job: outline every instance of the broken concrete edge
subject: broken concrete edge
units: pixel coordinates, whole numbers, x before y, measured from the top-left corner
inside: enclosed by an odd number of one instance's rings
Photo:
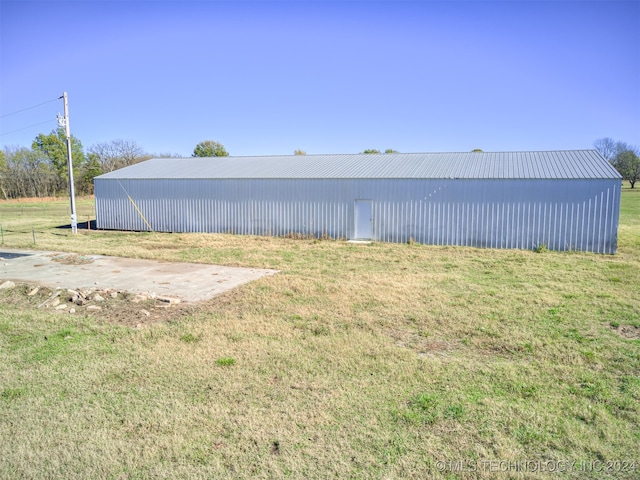
[[[178,304],[182,301],[178,298],[170,297],[163,296],[161,297],[156,297],[156,300],[161,301],[159,302],[167,303],[171,305],[176,304]]]
[[[0,289],[11,289],[15,287],[17,285],[12,281],[8,280],[0,284]]]
[[[165,308],[182,303],[181,299],[176,297],[158,296],[154,292],[136,293],[126,291],[107,288],[103,289],[99,288],[93,288],[65,289],[61,287],[57,287],[50,295],[50,296],[37,306],[38,309],[45,307],[52,307],[56,310],[66,310],[68,307],[72,314],[76,312],[75,306],[84,307],[88,311],[98,311],[103,310],[101,306],[88,303],[92,302],[105,303],[107,298],[112,299],[116,299],[120,296],[129,297],[132,303],[140,303],[152,300],[160,302],[159,308]],[[20,284],[25,285],[30,289],[26,295],[30,297],[36,295],[42,287],[40,285]],[[19,286],[15,282],[8,280],[0,284],[0,290],[4,289],[9,290]],[[66,290],[66,300],[62,303],[59,298]]]
[[[57,290],[57,291],[52,293],[50,297],[40,304],[37,308],[41,308],[44,306],[45,306],[51,301],[57,297],[61,294],[61,290]]]

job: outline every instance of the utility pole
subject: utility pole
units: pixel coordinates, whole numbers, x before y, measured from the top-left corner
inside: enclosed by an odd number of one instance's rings
[[[58,99],[63,99],[64,105],[64,117],[58,116],[57,118],[59,126],[64,126],[65,128],[68,162],[68,175],[71,213],[71,228],[73,234],[77,234],[77,222],[74,187],[72,156],[72,151],[70,131],[69,120],[68,105],[67,92],[63,92],[63,96]]]

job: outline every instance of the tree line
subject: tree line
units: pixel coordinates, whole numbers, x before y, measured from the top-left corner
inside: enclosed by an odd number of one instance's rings
[[[68,158],[65,129],[59,128],[48,134],[38,134],[32,142],[31,148],[6,146],[0,152],[0,198],[7,200],[17,198],[66,195],[68,188]],[[72,162],[75,192],[80,195],[88,195],[93,193],[93,181],[94,177],[156,157],[176,157],[179,155],[148,153],[134,141],[120,139],[97,143],[85,150],[80,140],[71,134]],[[228,150],[219,141],[205,140],[195,146],[191,157],[206,157],[229,156]],[[304,150],[295,150],[293,155],[307,155]],[[381,153],[376,150],[365,150],[365,153]],[[389,149],[384,153],[391,153],[396,151]]]
[[[640,180],[640,150],[637,146],[633,146],[623,141],[616,141],[608,137],[604,137],[596,140],[593,145],[603,158],[610,162],[613,167],[620,173],[622,177],[630,183],[630,187],[633,189],[637,181]]]
[[[59,128],[48,134],[37,134],[30,147],[5,146],[0,152],[0,198],[5,199],[66,195],[68,191],[68,158],[65,129]],[[147,152],[134,141],[119,139],[94,144],[85,150],[80,140],[71,134],[72,160],[75,192],[80,195],[89,195],[93,193],[93,179],[97,176],[156,157],[179,157],[173,154],[152,154]],[[219,142],[206,141],[198,144],[192,156],[204,156],[229,155]]]
[[[4,147],[0,152],[0,198],[7,199],[29,197],[47,197],[67,194],[68,186],[68,170],[66,138],[64,128],[58,128],[50,133],[37,135],[32,143],[31,148],[21,147]],[[71,140],[74,181],[76,192],[81,195],[93,194],[93,177],[155,157],[174,157],[178,155],[148,153],[134,141],[119,139],[94,144],[85,151],[79,139],[72,135]],[[633,188],[640,177],[640,153],[637,147],[606,137],[595,141],[593,145],[606,160],[610,162]],[[206,140],[197,144],[192,154],[193,157],[230,156],[222,143],[212,140]],[[372,154],[381,154],[379,149],[367,149],[361,153]],[[307,155],[304,150],[295,150],[293,155]],[[384,154],[399,153],[394,149],[386,149]]]
[[[31,148],[11,146],[5,146],[0,152],[0,198],[6,199],[28,197],[43,197],[63,195],[68,191],[68,158],[65,132],[64,128],[58,128],[50,133],[37,135],[32,143]],[[94,144],[85,151],[80,140],[72,135],[71,144],[75,192],[81,195],[93,194],[93,177],[154,157],[133,141],[120,139]]]

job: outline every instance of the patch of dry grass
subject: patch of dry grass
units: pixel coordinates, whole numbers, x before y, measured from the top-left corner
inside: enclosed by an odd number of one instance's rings
[[[52,316],[37,310],[0,303],[0,448],[0,477],[7,478],[350,478],[496,478],[495,472],[442,470],[439,461],[638,461],[640,415],[640,341],[619,334],[640,327],[640,247],[640,197],[624,192],[619,255],[513,251],[387,244],[355,245],[340,242],[196,234],[188,235],[86,231],[76,236],[43,230],[41,248],[85,254],[103,254],[279,269],[282,273],[252,283],[198,306],[185,318],[137,330],[103,324],[81,316]],[[568,478],[603,478],[603,471],[570,471]],[[640,466],[634,470],[610,472],[609,478],[637,478]],[[509,479],[519,474],[513,471],[497,475]]]

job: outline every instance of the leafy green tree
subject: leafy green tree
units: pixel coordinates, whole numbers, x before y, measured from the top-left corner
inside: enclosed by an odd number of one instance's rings
[[[633,189],[636,183],[640,178],[640,157],[637,150],[638,149],[628,148],[619,152],[614,158],[612,163],[625,180],[629,181],[631,188]]]
[[[32,143],[32,150],[44,155],[48,158],[57,178],[56,190],[63,190],[67,184],[68,174],[66,136],[64,128],[59,128],[47,135],[43,134],[39,134]],[[71,140],[72,159],[74,172],[74,179],[78,167],[86,161],[81,142],[77,138],[72,135]]]
[[[484,151],[481,149],[477,148],[475,149],[474,149],[470,152],[475,153],[481,153]]]
[[[205,140],[197,144],[193,152],[192,157],[210,157],[225,156],[229,156],[229,154],[226,150],[224,146],[220,143],[216,141],[209,140]]]
[[[88,156],[87,160],[80,169],[80,173],[78,181],[77,181],[79,189],[82,193],[89,194],[94,194],[94,186],[93,179],[98,176],[104,173],[97,156],[90,153]]]
[[[362,152],[365,154],[379,154],[383,153],[379,150],[377,149],[367,149]],[[388,154],[401,153],[396,150],[389,148],[384,151],[385,154]]]
[[[294,151],[294,155],[297,156],[304,156],[306,155],[306,151],[299,149],[298,149]]]

